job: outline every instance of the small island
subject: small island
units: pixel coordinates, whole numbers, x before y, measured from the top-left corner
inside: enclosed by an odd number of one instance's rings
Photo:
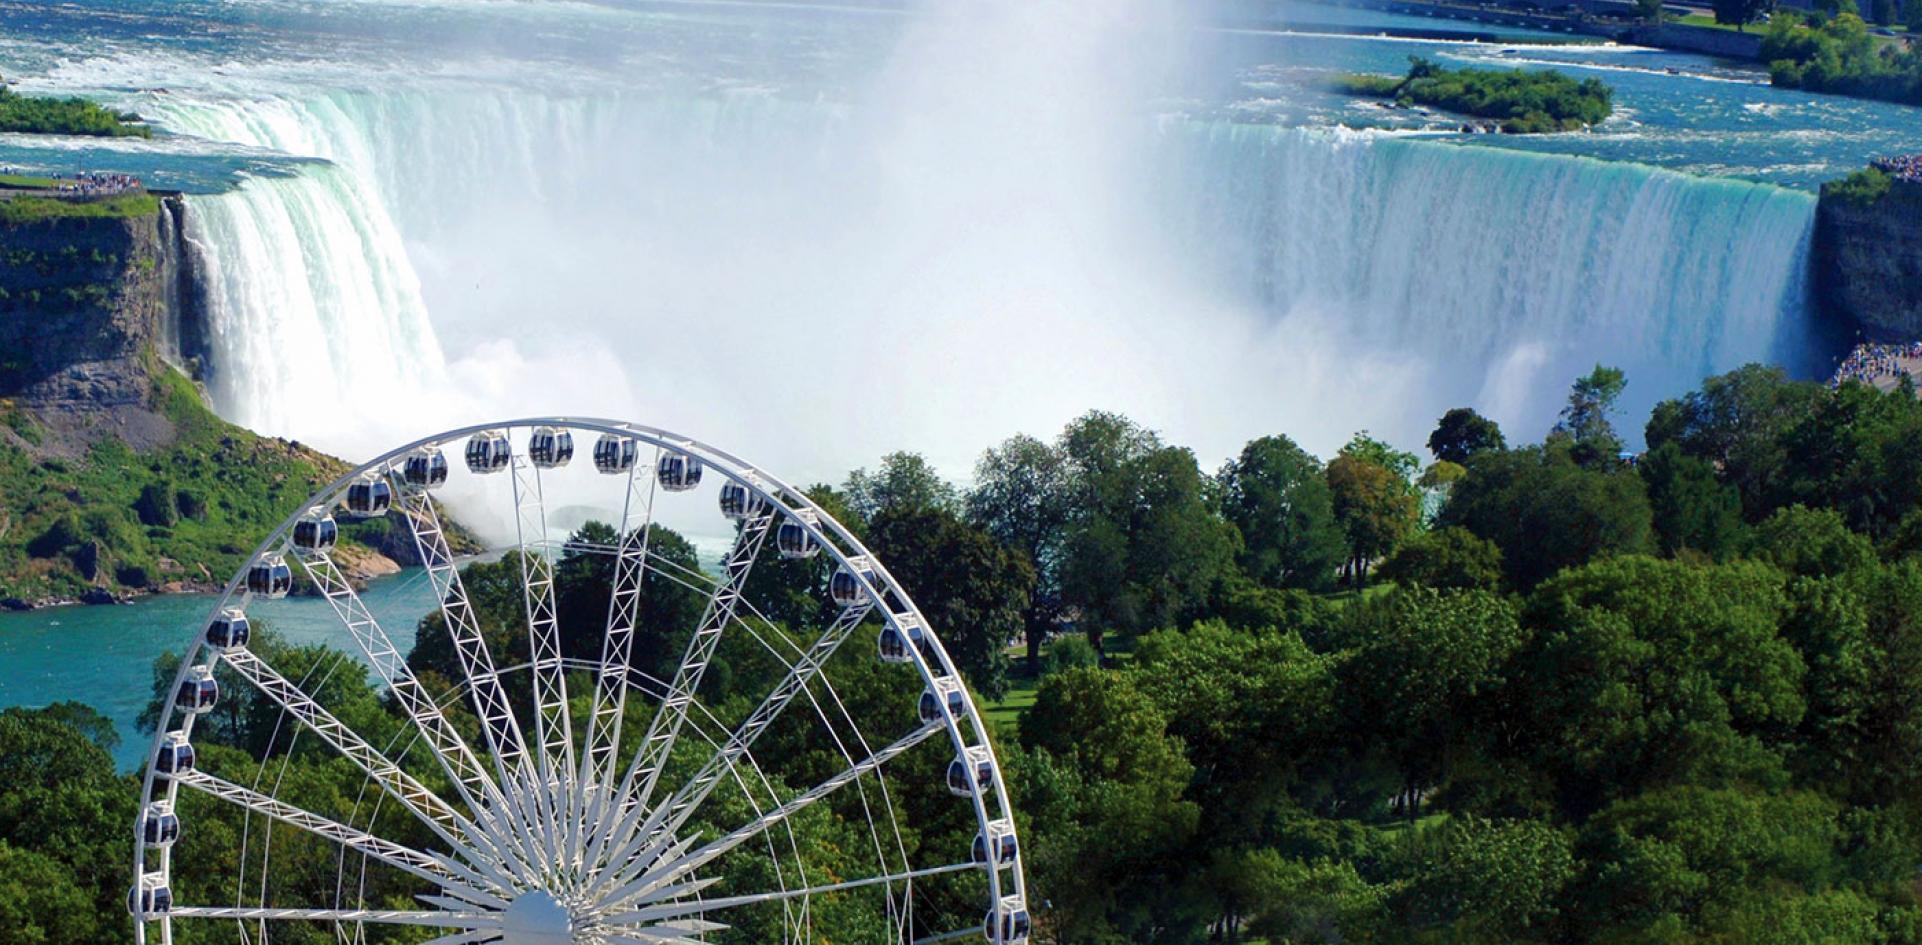
[[[1512,134],[1548,133],[1581,130],[1599,123],[1612,115],[1612,88],[1597,79],[1576,80],[1557,71],[1501,70],[1471,68],[1447,69],[1419,57],[1410,57],[1412,67],[1404,78],[1371,74],[1348,74],[1337,78],[1333,87],[1351,95],[1390,99],[1404,106],[1418,105],[1494,121],[1499,131]]]
[[[94,102],[79,97],[59,98],[21,95],[0,81],[0,132],[105,137],[152,137],[152,130],[132,113],[117,113]]]

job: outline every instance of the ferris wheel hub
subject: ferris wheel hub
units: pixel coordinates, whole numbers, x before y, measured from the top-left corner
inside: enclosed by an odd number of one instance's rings
[[[502,945],[574,945],[573,916],[555,897],[546,891],[537,889],[524,892],[512,901],[501,914]]]

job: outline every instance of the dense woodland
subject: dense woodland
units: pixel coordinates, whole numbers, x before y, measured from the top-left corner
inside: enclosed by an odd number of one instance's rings
[[[1851,0],[1843,0],[1847,7],[1829,15],[1818,12],[1806,20],[1794,11],[1780,10],[1771,19],[1759,57],[1769,65],[1773,85],[1880,99],[1922,106],[1922,50],[1912,38],[1906,43],[1877,41]],[[1909,0],[1911,38],[1922,28],[1922,0]]]
[[[1559,425],[1531,444],[1465,408],[1442,416],[1421,458],[1360,434],[1332,457],[1315,457],[1281,434],[1254,440],[1218,471],[1122,416],[1090,412],[1049,441],[1018,435],[986,452],[964,490],[904,453],[812,494],[862,536],[919,601],[984,703],[1031,706],[1000,733],[999,749],[1019,811],[1039,940],[1086,943],[1922,943],[1922,405],[1911,392],[1789,381],[1778,368],[1751,366],[1712,379],[1646,418],[1646,453],[1625,456],[1614,403],[1629,379],[1602,366],[1573,384]],[[0,714],[0,928],[20,943],[89,943],[120,938],[136,784],[113,773],[103,746],[112,729],[86,709]],[[205,766],[242,780],[266,763],[311,808],[355,817],[362,776],[308,741],[289,746],[270,706],[233,680],[221,705],[196,731]],[[283,646],[266,634],[254,646],[375,742],[402,724],[356,662],[326,650]],[[768,619],[757,626],[805,647],[822,613],[825,566],[817,560],[757,566],[748,593]],[[937,861],[972,835],[971,816],[936,783],[890,775],[918,862]],[[869,657],[836,661],[831,677],[856,718],[909,717],[915,689]],[[469,565],[466,578],[498,652],[524,654],[517,563]],[[643,636],[637,667],[672,666],[699,598],[653,583],[643,599]],[[771,732],[777,795],[816,780],[838,760],[817,730],[796,722]],[[603,557],[570,553],[557,565],[561,622],[598,628],[609,579]],[[280,831],[270,887],[330,895],[337,865],[331,850]],[[190,797],[177,858],[229,864],[241,854],[235,823]],[[733,633],[702,696],[721,713],[738,712],[767,657]],[[849,869],[854,810],[835,800],[797,825],[826,873]],[[874,940],[873,904],[852,893],[821,898],[814,920],[821,941]],[[432,686],[456,674],[446,633],[430,616],[409,661]],[[979,921],[978,889],[930,884],[924,923]],[[719,941],[764,941],[779,927],[774,915],[744,915]],[[232,895],[183,870],[175,884],[184,902]],[[176,924],[180,942],[233,941],[232,929]],[[414,887],[391,881],[368,888],[369,900],[405,906]],[[660,530],[661,554],[691,567],[693,548]],[[332,941],[324,928],[275,929],[274,941]],[[713,824],[742,815],[745,796],[719,802]],[[389,809],[381,828],[425,844]],[[613,529],[589,525],[582,542],[610,542]],[[563,641],[586,653],[592,633]]]
[[[135,115],[117,113],[88,100],[76,97],[59,98],[18,94],[5,84],[0,82],[0,132],[116,137],[151,137],[152,131]]]

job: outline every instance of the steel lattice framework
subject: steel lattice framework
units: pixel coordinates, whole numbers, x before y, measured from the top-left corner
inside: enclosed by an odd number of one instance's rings
[[[270,942],[282,922],[327,923],[343,943],[364,942],[369,925],[428,926],[432,945],[699,945],[725,933],[734,910],[774,903],[787,942],[811,940],[814,899],[869,889],[884,943],[926,945],[980,933],[993,945],[1021,945],[1029,930],[1022,866],[1010,805],[986,726],[935,631],[879,559],[801,491],[723,450],[648,426],[590,418],[536,418],[454,429],[397,448],[329,483],[256,548],[186,652],[148,758],[133,866],[134,941],[171,944],[176,921],[235,923],[242,941]],[[323,705],[324,677],[286,675],[233,631],[256,600],[286,594],[291,560],[307,575],[404,724],[378,746]],[[527,659],[508,667],[490,644],[430,491],[448,478],[447,453],[463,449],[469,474],[505,472]],[[387,514],[407,530],[463,677],[449,686],[419,676],[337,561],[334,519]],[[565,652],[557,595],[556,542],[549,537],[548,495],[577,435],[596,438],[594,464],[619,514],[614,544],[565,543],[565,553],[604,555],[612,583],[595,656]],[[216,668],[282,712],[251,786],[210,773],[191,748],[195,724],[217,696],[204,690]],[[974,845],[931,865],[913,863],[884,775],[940,781],[967,801],[979,831]],[[790,641],[757,611],[746,592],[757,561],[822,553],[836,571],[828,617]],[[687,566],[652,547],[657,509],[701,484],[705,473],[736,533],[715,574]],[[875,860],[866,874],[810,877],[792,823],[806,809],[850,787]],[[896,735],[869,739],[828,678],[835,659],[875,659],[877,650],[842,646],[864,628],[878,635],[879,658],[906,667],[885,677],[919,693],[919,713],[867,725]],[[807,787],[779,785],[752,751],[760,737],[799,703],[837,749],[841,767]],[[643,625],[642,596],[653,581],[696,591],[704,600],[672,677],[657,679],[633,667],[637,637],[677,629]],[[357,769],[364,782],[346,823],[303,808],[284,779],[295,740]],[[758,701],[726,722],[702,699],[702,683],[724,640],[755,644],[779,671]],[[339,864],[332,901],[288,901],[270,875],[275,828],[331,845]],[[195,825],[174,813],[186,787],[240,818],[244,851],[238,864],[186,863],[173,840]],[[915,914],[916,881],[970,874],[987,916],[982,926],[926,928]],[[383,869],[413,884],[416,909],[366,897],[368,876]],[[901,770],[916,747],[945,735],[954,755],[944,768]],[[722,879],[734,857],[766,860],[759,889]],[[187,888],[232,888],[231,905],[176,899]],[[623,732],[623,720],[636,698],[652,707],[643,730]],[[732,824],[704,804],[732,785]],[[395,821],[408,825],[414,846],[379,834]],[[176,882],[213,873],[221,883]]]

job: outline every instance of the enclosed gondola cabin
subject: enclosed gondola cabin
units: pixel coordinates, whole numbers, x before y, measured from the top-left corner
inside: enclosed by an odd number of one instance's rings
[[[845,608],[859,605],[866,601],[867,596],[862,584],[862,579],[872,583],[874,579],[873,571],[867,567],[865,558],[856,558],[850,560],[850,566],[838,569],[830,579],[830,596],[837,605]]]
[[[997,865],[1007,865],[1015,862],[1017,855],[1017,840],[1012,828],[1007,821],[997,820],[989,823],[987,832],[977,833],[972,846],[972,859],[976,864],[989,865],[992,850],[992,861]]]
[[[485,431],[470,437],[465,449],[465,462],[470,471],[479,474],[492,474],[506,469],[511,460],[511,447],[505,433],[498,431]]]
[[[657,478],[661,487],[671,492],[682,492],[694,489],[700,483],[703,472],[703,464],[699,458],[683,453],[669,451],[661,456],[657,469]]]
[[[992,910],[987,914],[984,924],[984,932],[988,941],[1002,945],[1018,945],[1027,941],[1031,932],[1031,921],[1020,896],[1010,896],[1003,899],[998,908]]]
[[[200,714],[211,710],[218,701],[219,688],[210,666],[199,666],[193,668],[182,682],[176,695],[176,705],[181,711],[191,714]]]
[[[900,627],[897,631],[894,625],[883,626],[878,643],[880,657],[884,662],[909,663],[914,660],[908,650],[910,645],[918,649],[933,672],[939,674],[944,672],[935,656],[928,631],[913,613],[895,615],[895,622]]]
[[[637,461],[639,448],[637,441],[632,438],[611,434],[603,434],[596,442],[593,452],[594,463],[599,472],[610,475],[625,473],[633,469]]]
[[[918,706],[918,716],[924,724],[942,721],[941,699],[933,689],[923,691]],[[965,715],[965,697],[958,688],[947,688],[946,695],[949,716],[958,719]]]
[[[138,834],[141,841],[145,846],[152,848],[163,848],[173,844],[180,836],[180,822],[178,817],[166,803],[154,803],[147,808],[140,819]]]
[[[782,522],[777,531],[776,540],[777,548],[782,557],[790,559],[804,559],[813,557],[820,551],[820,545],[802,522],[794,519],[789,519]]]
[[[292,531],[292,542],[298,550],[308,553],[323,552],[331,549],[336,545],[338,538],[338,525],[331,516],[317,511],[296,522]]]
[[[910,663],[912,660],[907,639],[901,632],[891,625],[886,625],[880,631],[877,642],[878,657],[881,661],[889,663]]]
[[[380,517],[390,509],[392,502],[392,486],[383,478],[368,476],[360,479],[349,485],[344,498],[344,506],[355,517]]]
[[[187,772],[195,768],[195,751],[184,732],[172,732],[162,744],[155,758],[154,765],[156,771],[169,775]]]
[[[148,872],[128,893],[128,911],[137,919],[168,914],[171,910],[173,899],[164,874],[160,872]]]
[[[248,569],[245,582],[248,591],[256,596],[272,599],[284,598],[291,591],[293,581],[291,569],[279,555],[270,555],[254,562]]]
[[[449,466],[443,452],[435,447],[414,452],[405,459],[402,468],[403,481],[409,486],[422,489],[434,489],[444,485],[448,476]]]
[[[208,646],[217,652],[246,648],[250,637],[250,625],[243,612],[235,608],[229,608],[224,610],[210,622],[205,634],[205,639]]]
[[[952,794],[963,797],[971,796],[976,790],[985,791],[991,788],[993,780],[993,764],[984,748],[971,748],[951,761],[947,774],[947,783]]]
[[[719,504],[723,515],[730,519],[739,520],[760,516],[765,507],[765,500],[742,483],[728,482],[723,485],[720,491]]]
[[[548,469],[564,467],[574,456],[574,444],[571,432],[551,427],[535,428],[529,439],[528,456],[535,466]]]

